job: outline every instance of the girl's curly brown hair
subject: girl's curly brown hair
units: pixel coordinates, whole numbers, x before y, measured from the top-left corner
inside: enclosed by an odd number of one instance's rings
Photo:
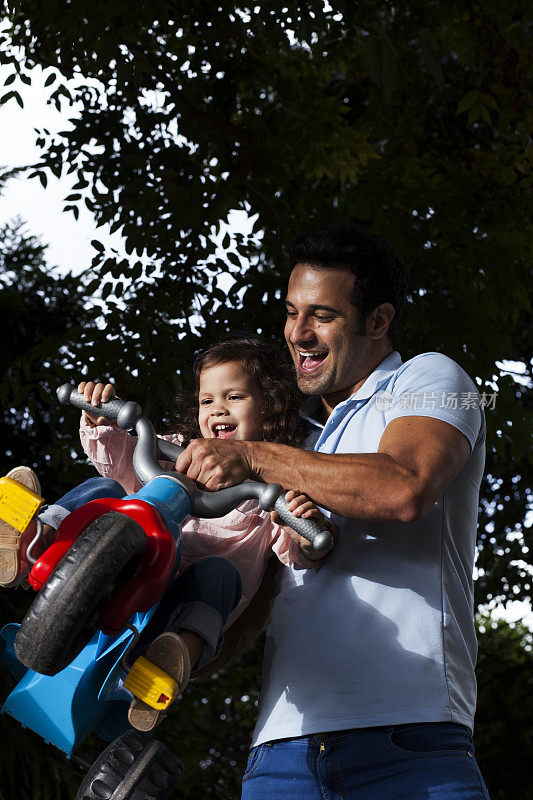
[[[262,395],[262,440],[298,446],[302,444],[302,439],[298,411],[297,389],[292,366],[276,346],[265,342],[253,336],[239,334],[226,337],[202,351],[197,358],[193,366],[194,390],[190,392],[180,392],[175,400],[173,431],[183,436],[186,441],[201,437],[198,421],[198,402],[200,375],[204,369],[230,362],[240,362],[245,370],[254,380]]]

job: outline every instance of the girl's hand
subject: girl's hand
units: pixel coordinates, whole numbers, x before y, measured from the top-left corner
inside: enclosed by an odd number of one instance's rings
[[[102,404],[112,399],[116,396],[114,386],[108,382],[107,384],[81,381],[78,387],[78,392],[84,395],[84,400],[92,405],[97,406],[102,402]],[[109,420],[101,416],[91,415],[84,411],[86,419],[91,426],[104,425],[110,425]]]
[[[286,493],[285,498],[288,504],[288,508],[296,517],[309,518],[313,518],[323,527],[330,531],[335,539],[337,531],[335,525],[327,518],[323,514],[308,496],[297,491],[292,490]],[[294,541],[298,543],[300,549],[306,558],[313,561],[321,561],[329,554],[321,555],[315,551],[312,544],[306,539],[294,531],[289,525],[285,524],[275,512],[271,512],[272,521],[279,525]]]

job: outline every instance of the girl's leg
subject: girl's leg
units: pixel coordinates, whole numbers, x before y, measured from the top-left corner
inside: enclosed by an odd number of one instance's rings
[[[186,641],[193,635],[200,640],[201,648],[197,658],[190,659],[192,669],[203,666],[211,661],[220,650],[223,629],[229,616],[242,597],[242,582],[239,572],[227,559],[216,557],[207,557],[192,565],[174,582],[172,595],[173,609],[166,628],[182,635],[187,634]]]
[[[34,555],[40,555],[54,540],[56,531],[63,520],[75,509],[92,500],[108,497],[121,498],[127,493],[119,483],[109,478],[95,477],[74,488],[52,505],[44,508],[38,516],[43,524],[42,536],[34,549]],[[0,586],[9,587],[18,585],[26,579],[30,566],[26,559],[26,551],[36,534],[36,521],[33,521],[22,535],[5,523],[0,523]],[[40,487],[38,479],[34,472],[26,467],[18,467],[11,471],[8,476],[40,494]]]
[[[72,511],[93,500],[107,498],[121,499],[126,493],[122,486],[116,481],[110,478],[100,477],[94,477],[75,487],[58,500],[55,504],[46,506],[44,510],[39,514],[39,518],[43,523],[42,546],[42,553],[54,540],[55,534],[61,523]]]
[[[203,666],[213,659],[220,649],[223,628],[229,616],[240,600],[242,593],[242,581],[237,569],[226,559],[218,557],[207,557],[193,564],[169,585],[162,598],[156,612],[142,634],[136,651],[143,652],[146,647],[161,631],[168,630],[182,634],[187,633],[195,635],[200,641],[200,654],[197,660],[191,652],[191,668]]]
[[[39,517],[43,523],[56,530],[64,519],[74,510],[95,499],[110,498],[122,499],[126,494],[124,488],[116,481],[110,478],[98,476],[90,479],[69,491],[52,505],[47,506],[45,510],[40,513]]]
[[[24,578],[27,571],[24,560],[25,550],[36,534],[36,523],[32,521],[27,530],[22,533],[4,519],[0,517],[0,587],[11,588],[19,585]],[[11,470],[5,477],[11,481],[18,483],[40,496],[41,490],[39,481],[35,472],[26,466],[19,466]],[[9,498],[4,501],[9,507],[10,503]]]
[[[241,578],[235,567],[226,558],[208,557],[194,564],[172,583],[166,591],[154,616],[144,631],[136,650],[173,677],[179,684],[179,694],[183,691],[188,681],[191,669],[205,665],[214,658],[221,646],[223,628],[230,614],[239,602],[242,592]],[[159,720],[161,712],[151,708],[135,697],[130,706],[129,719],[133,727],[142,730],[151,730]],[[146,644],[153,639],[152,643],[146,651]],[[156,634],[163,629],[167,629],[160,636]]]

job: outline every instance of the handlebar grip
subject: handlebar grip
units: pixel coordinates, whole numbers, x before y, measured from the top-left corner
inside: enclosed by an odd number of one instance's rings
[[[83,395],[78,392],[76,387],[70,384],[64,384],[58,388],[56,393],[61,404],[65,405],[70,404],[80,409],[93,416],[102,416],[111,421],[116,421],[119,427],[127,430],[134,427],[137,421],[142,415],[142,409],[135,401],[127,401],[117,398],[105,403],[101,403],[97,406],[94,406],[83,399]]]
[[[318,522],[313,519],[303,518],[294,516],[288,508],[288,504],[285,498],[284,494],[280,494],[275,503],[274,508],[282,520],[289,525],[301,536],[311,542],[315,551],[324,554],[333,548],[333,538],[330,531],[321,528]]]
[[[184,451],[185,447],[176,444],[167,440],[157,438],[156,443],[158,454],[158,458],[166,459],[170,461],[176,461],[181,453]]]

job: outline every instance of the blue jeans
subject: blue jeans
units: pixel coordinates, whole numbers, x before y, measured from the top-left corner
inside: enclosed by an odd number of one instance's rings
[[[242,584],[239,572],[228,560],[218,557],[207,557],[192,565],[169,584],[152,619],[143,632],[134,654],[141,654],[156,636],[165,630],[186,630],[196,632],[206,642],[197,668],[202,667],[215,657],[221,646],[223,628],[229,616],[240,600],[242,593]],[[105,498],[122,498],[127,494],[122,486],[111,478],[95,477],[74,488],[39,515],[42,521],[57,528],[64,518],[75,509],[93,500]]]
[[[110,478],[95,477],[89,479],[70,491],[58,500],[55,504],[46,506],[39,515],[42,522],[48,524],[57,529],[63,520],[74,510],[95,499],[112,498],[121,499],[127,494],[122,486],[116,481]]]
[[[154,638],[164,630],[180,631],[185,630],[197,633],[204,641],[204,647],[196,670],[209,663],[219,652],[222,642],[222,631],[229,616],[240,600],[242,593],[242,584],[239,572],[227,559],[216,557],[205,557],[187,568],[182,574],[171,582],[166,590],[154,615],[142,633],[139,644],[134,653],[142,653]]]
[[[293,800],[488,800],[488,793],[475,760],[471,734],[466,727],[452,723],[419,723],[386,727],[354,729],[268,742],[251,750],[243,780],[242,800],[279,800],[284,797]]]

